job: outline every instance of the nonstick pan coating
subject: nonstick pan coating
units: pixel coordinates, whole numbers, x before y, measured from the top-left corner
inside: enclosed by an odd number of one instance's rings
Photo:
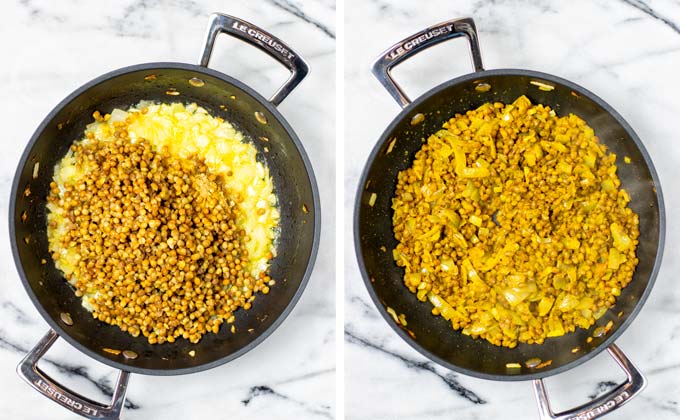
[[[661,261],[665,224],[663,203],[659,182],[651,161],[638,137],[621,116],[602,100],[583,88],[556,76],[525,70],[492,70],[478,72],[454,79],[431,90],[404,109],[384,132],[372,153],[360,181],[355,210],[355,239],[357,258],[369,292],[383,316],[401,337],[425,356],[453,370],[474,376],[498,380],[527,380],[553,375],[584,362],[603,350],[624,331],[639,311],[651,289]],[[391,200],[395,191],[398,172],[410,166],[416,152],[430,135],[441,128],[441,124],[456,113],[462,113],[488,102],[511,102],[524,94],[534,103],[549,105],[559,115],[576,114],[587,122],[610,151],[617,155],[618,174],[624,188],[631,196],[630,206],[640,217],[640,236],[637,251],[639,262],[632,281],[622,292],[615,305],[588,330],[580,329],[561,337],[547,339],[543,345],[520,344],[514,349],[497,347],[482,339],[473,339],[451,328],[451,324],[442,318],[431,315],[431,305],[419,301],[402,283],[403,270],[392,260],[392,250],[397,244],[393,234]],[[610,321],[614,322],[611,331],[606,336],[586,341],[596,327],[605,325]],[[553,363],[539,370],[526,369],[523,362],[536,357]],[[406,316],[407,327],[398,326],[386,311],[387,306]],[[425,120],[415,127],[409,122],[416,113],[425,114]],[[547,84],[555,88],[549,91],[539,89],[532,81]],[[488,83],[492,88],[485,93],[475,89],[481,83]],[[521,370],[508,369],[507,363],[520,363]],[[368,204],[372,192],[378,195],[373,207]],[[386,154],[388,145],[396,137],[392,152]],[[623,164],[623,156],[631,157],[631,164]]]
[[[59,104],[37,129],[21,159],[13,185],[10,213],[10,233],[15,260],[27,292],[52,328],[77,348],[98,360],[115,367],[137,373],[164,375],[189,373],[210,368],[231,360],[246,352],[263,340],[282,322],[299,298],[309,277],[318,246],[319,224],[319,204],[318,193],[311,167],[297,136],[275,107],[251,89],[238,81],[214,70],[189,64],[169,63],[151,63],[121,69],[102,76],[83,86]],[[64,155],[73,141],[81,138],[86,125],[91,122],[93,111],[109,112],[116,107],[126,109],[142,100],[191,103],[195,102],[204,107],[214,116],[220,116],[232,123],[250,139],[270,169],[281,213],[278,254],[272,263],[270,274],[277,282],[269,295],[258,295],[249,311],[236,311],[235,335],[225,323],[218,334],[206,334],[198,344],[192,344],[183,339],[160,345],[150,345],[144,337],[135,338],[115,327],[96,320],[82,307],[80,301],[55,267],[49,254],[46,233],[46,197],[56,162]],[[104,348],[135,351],[140,357],[132,360],[105,352]],[[75,323],[69,327],[59,319],[62,312],[69,313]],[[189,84],[194,76],[206,83],[200,87]],[[255,118],[255,112],[261,112],[268,123],[263,124]],[[34,179],[31,174],[39,162],[38,178]],[[175,96],[166,93],[173,88],[180,94]],[[27,218],[25,222],[20,219],[25,211]],[[189,355],[190,350],[195,350],[195,357]]]

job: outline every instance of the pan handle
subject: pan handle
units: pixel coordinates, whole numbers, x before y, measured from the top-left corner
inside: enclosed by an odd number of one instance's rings
[[[420,52],[441,42],[464,35],[469,41],[471,55],[475,71],[484,71],[475,23],[472,18],[462,18],[443,22],[427,28],[402,40],[386,50],[374,62],[372,66],[372,73],[399,104],[403,108],[409,105],[411,101],[401,88],[394,80],[390,74],[393,67]]]
[[[36,365],[39,361],[60,336],[54,330],[50,330],[26,356],[17,367],[18,375],[40,393],[57,403],[73,412],[89,419],[118,420],[124,405],[128,381],[130,373],[126,371],[120,371],[113,393],[112,401],[108,406],[91,400],[68,389],[51,378]]]
[[[218,34],[223,33],[233,36],[258,48],[281,63],[290,71],[291,75],[281,88],[276,91],[269,101],[277,106],[285,99],[306,76],[309,72],[309,67],[305,60],[281,40],[260,28],[244,20],[226,14],[215,13],[211,14],[204,47],[200,59],[200,66],[208,67],[215,41]]]
[[[646,385],[646,379],[641,373],[615,344],[611,344],[607,349],[609,353],[617,363],[625,372],[628,379],[613,390],[598,398],[581,406],[558,413],[554,413],[551,408],[546,390],[541,378],[533,381],[534,392],[536,397],[539,408],[539,415],[541,419],[571,420],[590,420],[598,418],[607,414],[615,410],[627,402],[641,392]]]

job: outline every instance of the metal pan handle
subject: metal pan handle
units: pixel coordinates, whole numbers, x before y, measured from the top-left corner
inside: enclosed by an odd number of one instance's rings
[[[402,40],[386,50],[374,62],[372,66],[372,72],[394,99],[404,108],[409,105],[411,101],[401,88],[394,80],[391,75],[391,68],[422,51],[437,44],[453,38],[464,36],[469,40],[471,55],[475,71],[484,71],[475,23],[472,18],[462,18],[443,22],[427,28]]]
[[[124,405],[128,381],[130,373],[126,371],[120,371],[113,393],[112,400],[108,406],[91,400],[68,389],[55,381],[37,367],[39,361],[60,336],[54,330],[50,330],[26,356],[17,367],[17,372],[21,378],[46,397],[77,414],[90,419],[118,420]]]
[[[539,408],[539,415],[541,419],[573,420],[589,419],[590,420],[595,419],[610,413],[620,407],[641,392],[646,385],[646,379],[642,374],[616,345],[611,344],[607,350],[617,363],[625,372],[627,376],[627,380],[610,392],[592,401],[578,407],[558,413],[554,413],[550,406],[548,396],[544,385],[542,379],[537,379],[533,381],[534,392],[536,397]]]
[[[204,47],[200,59],[200,66],[208,67],[214,44],[218,34],[223,33],[233,36],[258,48],[281,63],[290,71],[291,75],[281,88],[276,91],[269,101],[277,106],[287,97],[306,76],[309,72],[309,65],[297,53],[281,40],[260,28],[244,20],[225,14],[211,13]]]

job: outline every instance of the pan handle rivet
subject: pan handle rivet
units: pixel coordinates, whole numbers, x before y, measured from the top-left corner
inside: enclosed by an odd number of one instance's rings
[[[525,361],[525,366],[528,368],[532,369],[537,367],[541,364],[542,360],[539,358],[531,358]]]
[[[487,92],[491,89],[491,85],[487,83],[481,82],[475,86],[475,90],[482,93]]]
[[[62,312],[61,314],[60,312],[60,318],[63,323],[69,326],[71,326],[73,325],[73,321],[69,313]]]
[[[122,352],[123,356],[127,359],[133,360],[137,358],[138,356],[139,355],[135,352],[130,350],[126,350]]]
[[[424,121],[425,120],[425,116],[421,113],[416,113],[411,119],[410,124],[413,126],[417,125]]]
[[[189,80],[189,84],[195,87],[201,87],[205,85],[205,82],[199,78],[193,77],[190,79]]]
[[[267,124],[267,120],[265,116],[262,112],[258,111],[257,111],[254,113],[256,120],[262,124]]]

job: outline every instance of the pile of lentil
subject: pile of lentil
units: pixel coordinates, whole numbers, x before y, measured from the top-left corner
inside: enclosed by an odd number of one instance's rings
[[[47,206],[66,219],[65,223],[49,222],[48,230],[61,229],[58,235],[50,235],[50,250],[58,268],[65,254],[76,255],[77,264],[65,272],[65,277],[76,287],[76,296],[86,296],[94,318],[119,327],[133,336],[144,335],[150,344],[172,342],[181,337],[195,343],[207,332],[217,333],[222,322],[234,322],[234,312],[240,307],[249,310],[257,292],[268,293],[271,280],[264,272],[255,278],[247,269],[248,253],[245,247],[245,232],[235,223],[238,215],[237,197],[232,197],[220,176],[211,173],[203,160],[197,157],[180,159],[162,150],[155,150],[144,138],[131,142],[128,138],[124,122],[119,122],[112,139],[94,140],[92,135],[72,145],[68,156],[84,174],[60,185],[52,181]]]
[[[442,130],[432,135],[417,153],[411,167],[399,173],[395,196],[392,201],[394,234],[399,243],[393,251],[395,262],[405,269],[404,284],[422,301],[429,300],[434,306],[432,312],[449,320],[453,328],[474,338],[480,337],[496,345],[514,347],[520,342],[541,344],[546,339],[591,326],[612,306],[624,287],[631,281],[637,262],[638,217],[628,206],[631,197],[622,189],[616,171],[616,156],[608,151],[582,119],[572,114],[560,118],[547,106],[531,104],[523,95],[512,104],[488,103],[463,115],[457,114],[445,123]]]

